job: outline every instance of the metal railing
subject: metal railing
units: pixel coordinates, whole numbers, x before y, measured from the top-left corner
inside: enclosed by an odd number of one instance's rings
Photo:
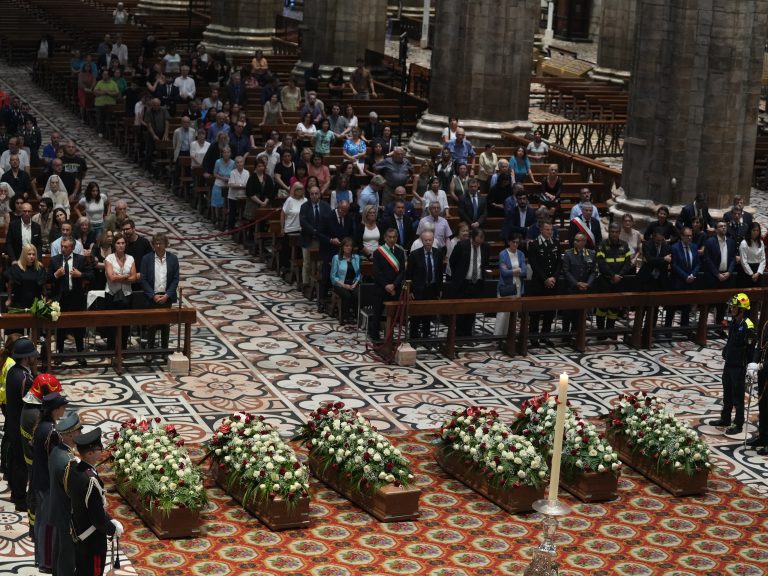
[[[589,157],[622,157],[624,153],[624,135],[626,127],[626,122],[620,120],[612,121],[603,121],[599,120],[578,122],[562,121],[543,122],[537,125],[537,129],[542,132],[542,136],[550,145],[554,145],[564,149],[571,153]]]

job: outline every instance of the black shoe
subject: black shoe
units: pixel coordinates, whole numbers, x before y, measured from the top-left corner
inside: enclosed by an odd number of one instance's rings
[[[20,512],[26,512],[28,508],[27,505],[26,501],[17,501],[14,503],[15,507],[15,511]]]
[[[766,439],[759,437],[761,436],[757,436],[747,441],[746,444],[749,447],[753,447],[768,446],[768,442]]]
[[[732,435],[739,434],[743,432],[743,426],[732,425],[725,430],[725,434],[728,435]]]
[[[87,361],[85,358],[81,358],[78,360],[78,364],[80,366],[78,367],[85,368],[88,366]]]
[[[730,421],[723,420],[721,417],[720,419],[716,420],[710,422],[709,425],[717,427],[727,427],[731,425]]]
[[[554,348],[555,346],[554,342],[550,340],[546,339],[544,340],[542,340],[542,344],[547,347],[550,347]]]
[[[767,456],[768,454],[768,447],[765,446],[757,450],[757,454],[763,456]]]

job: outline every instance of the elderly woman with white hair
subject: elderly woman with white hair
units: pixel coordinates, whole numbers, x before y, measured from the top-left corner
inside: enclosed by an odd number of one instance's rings
[[[0,185],[0,220],[7,230],[10,223],[10,215],[12,210],[11,205],[11,199],[16,195],[11,185],[3,181]]]
[[[60,208],[64,210],[68,219],[70,216],[70,210],[69,195],[66,187],[63,181],[58,175],[54,174],[48,178],[43,196],[52,199],[54,209]]]

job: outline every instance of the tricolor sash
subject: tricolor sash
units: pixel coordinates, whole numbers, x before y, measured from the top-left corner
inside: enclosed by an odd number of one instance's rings
[[[572,221],[577,227],[581,232],[587,236],[592,246],[596,245],[595,244],[595,238],[594,234],[591,229],[586,226],[582,218],[576,217]]]
[[[378,251],[380,254],[389,264],[394,270],[396,272],[400,272],[400,262],[394,254],[388,247],[385,243],[384,245],[379,246]]]

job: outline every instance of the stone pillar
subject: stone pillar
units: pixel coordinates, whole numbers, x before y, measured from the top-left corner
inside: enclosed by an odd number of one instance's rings
[[[420,157],[428,156],[429,147],[439,145],[441,132],[448,123],[448,116],[457,116],[470,141],[478,148],[489,142],[499,142],[501,130],[527,130],[532,126],[528,121],[530,84],[535,30],[539,23],[540,0],[471,0],[439,0],[437,4],[434,46],[431,59],[430,107],[422,117],[409,147],[414,154]],[[490,35],[505,41],[491,41]]]
[[[357,58],[364,58],[366,49],[384,53],[387,16],[387,0],[313,0],[305,5],[303,21],[304,31],[302,36],[301,61],[294,70],[294,74],[301,74],[314,62],[320,62],[323,75],[328,76],[334,67],[341,66],[347,75],[354,70]]]
[[[204,32],[203,41],[209,54],[222,51],[228,54],[253,54],[256,49],[271,51],[271,38],[275,33],[275,21],[276,15],[281,13],[283,5],[282,0],[214,0],[211,5],[211,22]]]
[[[660,203],[671,205],[673,214],[700,192],[705,194],[715,213],[722,213],[737,192],[749,199],[753,167],[764,43],[768,18],[768,4],[763,0],[638,0],[638,20],[636,42],[639,52],[633,63],[623,169],[624,193],[612,210],[651,214]]]
[[[589,77],[595,80],[609,81],[619,84],[628,84],[631,70],[635,47],[635,29],[637,22],[637,16],[638,0],[610,0],[602,3],[601,10],[601,21],[597,57],[597,67],[588,73]]]
[[[137,4],[136,13],[143,14],[154,12],[180,12],[187,13],[189,6],[189,0],[142,0]],[[224,0],[216,0],[220,2]]]

